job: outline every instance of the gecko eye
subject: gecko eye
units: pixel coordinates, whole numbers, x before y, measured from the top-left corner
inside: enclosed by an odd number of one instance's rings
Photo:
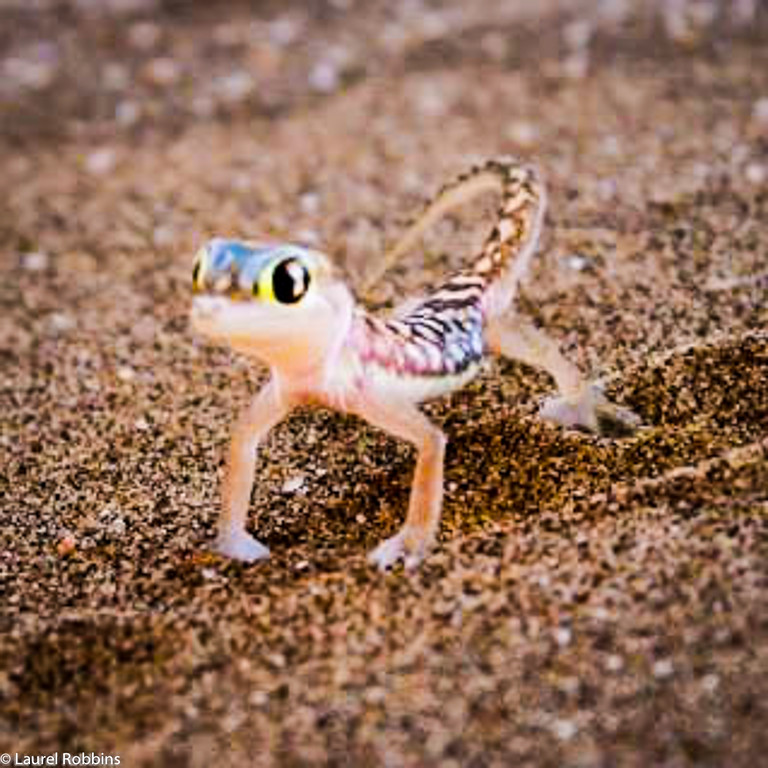
[[[297,259],[289,258],[279,263],[274,269],[272,276],[272,291],[275,298],[280,304],[293,304],[299,302],[308,291],[310,280],[310,274],[306,267]]]

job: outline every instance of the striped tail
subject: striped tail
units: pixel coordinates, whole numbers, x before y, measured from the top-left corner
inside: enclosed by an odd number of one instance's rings
[[[537,171],[513,157],[502,156],[487,161],[463,174],[442,188],[409,227],[394,247],[387,252],[375,272],[366,279],[364,287],[371,285],[416,243],[427,228],[451,210],[488,191],[499,191],[502,198],[498,211],[496,225],[486,241],[481,252],[468,267],[461,271],[462,275],[480,278],[487,296],[484,302],[487,314],[496,315],[504,311],[512,300],[517,285],[526,272],[537,245],[546,207],[546,191]]]
[[[501,190],[502,199],[497,214],[497,222],[482,249],[467,271],[483,279],[486,285],[485,310],[487,315],[494,316],[504,313],[514,297],[517,287],[527,272],[533,255],[537,248],[546,209],[546,190],[536,168],[522,164],[514,158],[504,157],[488,161],[481,169],[481,173],[494,177]]]

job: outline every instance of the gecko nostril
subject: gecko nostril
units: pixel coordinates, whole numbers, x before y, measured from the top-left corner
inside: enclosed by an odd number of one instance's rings
[[[208,320],[214,318],[226,307],[221,297],[208,295],[203,295],[195,298],[192,305],[192,311],[193,317],[202,320]]]

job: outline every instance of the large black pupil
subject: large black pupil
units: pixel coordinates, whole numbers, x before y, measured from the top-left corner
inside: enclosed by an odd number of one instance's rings
[[[309,275],[305,267],[295,259],[287,259],[276,266],[273,275],[273,290],[275,298],[281,303],[290,304],[298,302],[307,291],[309,283]]]

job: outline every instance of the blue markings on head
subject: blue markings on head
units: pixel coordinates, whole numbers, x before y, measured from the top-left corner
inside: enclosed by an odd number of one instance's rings
[[[264,258],[274,249],[270,247],[251,247],[239,241],[220,238],[214,238],[208,245],[209,264],[211,269],[216,272],[226,272],[233,271],[242,272],[250,264],[255,261],[263,264]]]
[[[214,238],[207,243],[203,269],[200,278],[203,286],[207,285],[213,287],[216,293],[230,292],[245,294],[253,294],[266,268],[270,272],[281,261],[291,259],[305,260],[308,254],[307,248],[289,243],[256,243],[223,238]]]
[[[214,238],[207,245],[209,268],[216,272],[228,272],[233,271],[239,273],[247,272],[252,275],[257,272],[269,261],[278,256],[299,258],[306,253],[305,249],[299,246],[288,243],[281,243],[258,245],[249,245],[241,241],[222,238]]]

